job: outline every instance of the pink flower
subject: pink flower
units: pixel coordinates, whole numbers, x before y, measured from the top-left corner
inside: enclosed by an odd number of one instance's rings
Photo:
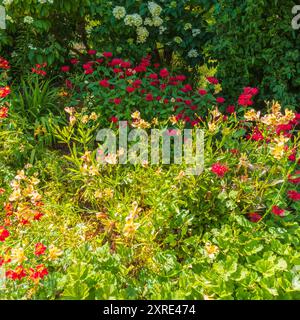
[[[285,212],[285,210],[280,208],[277,206],[273,206],[272,209],[272,213],[281,217],[283,217]]]
[[[229,171],[229,168],[225,165],[223,165],[219,163],[216,163],[212,165],[211,170],[211,171],[217,175],[217,176],[222,177],[226,174],[225,173]]]

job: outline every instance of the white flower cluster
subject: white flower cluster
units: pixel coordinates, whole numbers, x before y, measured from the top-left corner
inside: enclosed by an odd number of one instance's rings
[[[137,28],[137,43],[145,43],[149,35],[149,34],[148,30],[144,27],[141,27]]]
[[[191,58],[197,58],[199,55],[197,51],[198,50],[192,49],[188,52],[188,57]]]
[[[202,32],[201,31],[200,29],[199,29],[192,29],[192,36],[195,37]]]
[[[34,19],[30,16],[25,16],[24,19],[24,23],[31,24],[33,23]]]
[[[126,13],[126,9],[124,7],[120,6],[116,6],[113,10],[113,14],[115,18],[119,20],[125,17]]]
[[[124,23],[126,26],[135,27],[137,35],[137,43],[145,43],[149,35],[149,30],[144,26],[154,27],[158,27],[161,35],[166,29],[166,28],[162,26],[164,21],[160,16],[163,9],[157,3],[150,1],[152,2],[148,2],[148,7],[151,17],[147,17],[143,22],[143,18],[137,13],[131,14],[126,14],[126,9],[121,6],[117,6],[112,10],[113,15],[116,19],[120,20],[124,18]]]
[[[124,21],[125,25],[139,27],[143,24],[143,20],[141,16],[140,15],[135,13],[135,14],[126,15]]]
[[[150,12],[153,17],[156,17],[160,15],[162,11],[162,9],[159,5],[154,2],[148,2],[148,8]]]

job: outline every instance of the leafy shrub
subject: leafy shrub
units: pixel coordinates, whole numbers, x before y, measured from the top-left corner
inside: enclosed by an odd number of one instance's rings
[[[6,30],[0,33],[0,46],[12,54],[13,64],[23,71],[29,60],[30,64],[46,62],[50,65],[56,62],[63,61],[63,57],[71,51],[76,52],[82,52],[82,48],[88,50],[95,46],[100,46],[105,50],[112,50],[124,56],[141,58],[148,51],[157,50],[157,60],[164,56],[165,60],[168,64],[174,53],[181,56],[188,66],[204,62],[204,45],[210,37],[206,30],[208,12],[211,7],[211,1],[159,1],[155,2],[127,1],[113,1],[109,2],[97,1],[60,1],[56,0],[50,1],[2,1],[6,9],[8,17]]]
[[[298,1],[261,1],[257,2],[249,1],[227,1],[220,0],[216,6],[214,16],[215,22],[212,26],[214,36],[210,50],[211,58],[216,60],[218,64],[218,76],[224,80],[222,86],[228,95],[236,96],[243,86],[247,85],[254,86],[260,83],[261,101],[275,99],[286,105],[296,106],[299,101],[300,84],[299,79],[299,32],[292,29],[291,24],[293,16],[291,11]]]

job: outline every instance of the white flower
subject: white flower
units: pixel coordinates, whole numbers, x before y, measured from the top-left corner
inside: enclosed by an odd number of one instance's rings
[[[158,16],[159,16],[162,10],[162,9],[159,5],[154,2],[148,2],[148,8],[150,12],[153,17]]]
[[[163,21],[160,17],[156,16],[154,17],[153,18],[153,25],[156,27],[158,27],[162,25],[163,23]]]
[[[142,43],[146,42],[147,38],[148,38],[149,34],[148,30],[144,27],[141,27],[137,28],[137,43]]]
[[[159,29],[159,34],[161,35],[168,29],[166,27],[162,26],[160,26]]]
[[[186,23],[184,26],[184,30],[188,30],[193,28],[192,27],[191,23]]]
[[[198,50],[192,49],[188,52],[188,57],[193,58],[195,58],[199,56],[198,52],[196,51]]]
[[[33,23],[34,19],[30,16],[25,16],[24,19],[24,23],[31,24]]]
[[[125,17],[126,13],[126,9],[124,7],[120,6],[116,6],[113,10],[113,14],[115,18],[119,20]]]
[[[129,15],[126,15],[125,19],[124,20],[125,25],[139,27],[143,24],[143,20],[141,16],[138,14],[133,14]]]
[[[199,29],[192,29],[192,36],[195,37],[202,32],[201,31],[200,29]]]
[[[174,43],[175,42],[179,44],[182,43],[183,40],[181,40],[183,39],[178,36],[177,35],[174,39]]]
[[[145,18],[144,23],[145,26],[149,25],[147,26],[153,26],[153,20],[150,18]]]
[[[14,0],[3,0],[2,4],[5,6],[9,6],[13,1]]]

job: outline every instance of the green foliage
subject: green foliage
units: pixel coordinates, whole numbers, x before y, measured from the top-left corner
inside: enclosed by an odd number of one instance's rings
[[[215,23],[211,25],[211,29],[214,34],[210,49],[211,58],[215,59],[218,64],[218,75],[223,79],[222,86],[228,95],[235,96],[244,87],[251,85],[259,86],[261,92],[260,97],[261,101],[276,99],[285,105],[292,105],[296,106],[299,101],[300,84],[299,79],[300,72],[299,57],[299,31],[292,29],[291,22],[293,17],[291,10],[298,2],[290,0],[253,1],[219,0],[214,13]]]

